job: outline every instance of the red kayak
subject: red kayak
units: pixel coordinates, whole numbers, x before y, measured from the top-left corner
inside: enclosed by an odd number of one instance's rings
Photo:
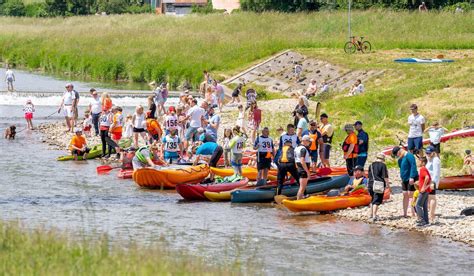
[[[246,186],[248,183],[248,178],[245,178],[237,182],[227,183],[205,184],[179,184],[176,186],[176,190],[184,199],[189,200],[208,200],[204,195],[204,191],[213,192],[221,192],[228,191]]]
[[[452,189],[467,189],[474,188],[474,176],[470,175],[463,175],[459,176],[451,176],[445,177],[440,179],[439,188],[437,188],[441,190]]]
[[[459,138],[474,137],[474,128],[470,128],[468,129],[464,129],[451,132],[446,134],[441,137],[441,142],[445,142],[452,139],[457,138]],[[394,146],[386,148],[382,151],[385,155],[391,155],[392,150]],[[430,143],[430,139],[424,139],[422,144],[428,144]]]
[[[117,177],[121,179],[132,179],[133,171],[133,169],[120,169],[117,174]]]

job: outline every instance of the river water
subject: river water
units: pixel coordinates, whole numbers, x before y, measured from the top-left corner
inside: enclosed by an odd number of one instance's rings
[[[89,235],[108,234],[113,241],[120,242],[131,240],[146,244],[167,242],[173,249],[185,250],[203,257],[213,263],[239,260],[246,264],[261,266],[265,274],[334,274],[339,272],[352,273],[387,273],[407,274],[412,273],[467,274],[472,267],[473,249],[463,244],[404,230],[392,230],[358,222],[345,221],[330,215],[296,215],[268,204],[256,204],[244,205],[205,202],[189,203],[181,201],[179,195],[171,191],[162,192],[140,189],[130,180],[119,180],[114,173],[98,176],[95,171],[98,161],[76,162],[56,162],[55,158],[64,152],[49,150],[41,141],[41,135],[36,132],[22,131],[14,141],[0,140],[0,220],[17,220],[27,227],[52,227],[74,234]],[[17,124],[20,130],[24,125],[20,106],[11,102],[7,104],[0,97],[0,127],[2,131],[10,124]],[[37,118],[44,118],[56,108],[45,104],[38,107]],[[35,123],[47,121],[39,119]]]

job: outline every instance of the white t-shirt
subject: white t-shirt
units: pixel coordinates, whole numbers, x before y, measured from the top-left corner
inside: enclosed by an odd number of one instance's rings
[[[101,101],[100,97],[94,98],[93,96],[90,100],[91,112],[93,114],[97,114],[101,113],[102,110]]]
[[[6,77],[6,80],[11,81],[15,80],[14,79],[14,74],[12,70],[8,69],[5,73]]]
[[[188,110],[187,115],[188,116],[190,116],[190,127],[197,128],[201,127],[202,125],[201,120],[202,118],[205,114],[205,110],[202,108],[196,105],[194,106]]]
[[[165,128],[169,130],[173,130],[177,128],[178,126],[178,117],[175,115],[167,115],[164,120]]]
[[[354,93],[356,94],[360,94],[364,92],[365,90],[365,88],[363,84],[361,84],[363,83],[359,84],[356,88]]]
[[[442,128],[434,129],[436,128],[430,128],[428,131],[430,139],[430,142],[434,144],[439,144],[441,139],[441,136],[444,135],[444,129]]]
[[[133,123],[134,128],[141,129],[142,129],[146,128],[146,124],[145,115],[144,113],[140,114],[135,113],[135,121]]]
[[[316,92],[317,90],[317,83],[310,83],[308,86],[308,91],[312,92]]]
[[[408,123],[410,127],[409,129],[408,138],[412,138],[421,137],[423,136],[422,125],[423,124],[425,124],[425,119],[421,114],[417,114],[415,117],[412,113],[408,118]]]
[[[430,174],[433,183],[434,182],[436,185],[436,187],[437,189],[440,181],[440,176],[441,164],[440,159],[436,156],[431,160],[428,159],[426,166]]]
[[[218,95],[217,97],[216,93],[212,93],[211,96],[211,105],[218,106]]]
[[[74,100],[76,99],[74,91],[65,91],[63,95],[64,103],[63,101],[64,105],[72,105]]]

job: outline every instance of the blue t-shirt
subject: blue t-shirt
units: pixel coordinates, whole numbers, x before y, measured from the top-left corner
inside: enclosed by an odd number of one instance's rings
[[[361,140],[364,142],[358,146],[359,151],[359,155],[364,154],[365,154],[364,157],[368,151],[369,143],[369,137],[367,133],[361,129],[358,133],[358,135],[357,136],[359,141],[358,142]]]
[[[209,120],[209,123],[206,128],[206,133],[208,133],[214,137],[214,139],[217,139],[217,129],[213,128],[211,125],[211,123],[215,123],[219,124],[221,119],[219,115],[218,114],[214,114]]]
[[[206,142],[198,147],[196,151],[196,154],[199,155],[212,155],[218,146],[218,144],[214,142]]]
[[[400,168],[400,176],[403,182],[404,181],[409,181],[410,178],[414,178],[418,177],[418,173],[417,169],[416,162],[414,155],[408,152],[407,151],[406,155],[398,160],[398,164]]]

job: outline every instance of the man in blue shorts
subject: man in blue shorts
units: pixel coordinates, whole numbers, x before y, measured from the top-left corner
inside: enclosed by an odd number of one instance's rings
[[[409,131],[408,136],[408,150],[412,153],[416,153],[422,149],[423,143],[423,133],[425,129],[425,119],[422,115],[418,113],[418,108],[416,104],[411,104],[410,109],[412,114],[408,118]]]

